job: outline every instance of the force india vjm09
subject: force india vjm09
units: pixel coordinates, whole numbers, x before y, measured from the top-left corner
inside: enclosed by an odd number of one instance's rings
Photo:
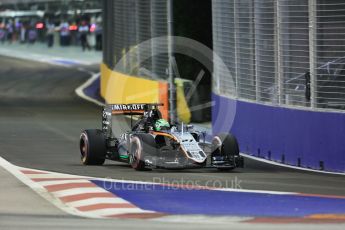
[[[102,130],[94,129],[85,130],[81,133],[80,140],[80,150],[82,163],[86,165],[102,165],[106,159],[127,163],[136,170],[143,170],[146,168],[157,168],[174,169],[197,168],[209,167],[221,170],[231,170],[237,167],[244,167],[244,162],[243,157],[239,155],[239,148],[236,138],[230,134],[221,134],[214,136],[211,143],[205,142],[205,133],[195,130],[193,126],[180,124],[170,124],[162,118],[161,114],[158,108],[161,104],[117,104],[115,105],[107,105],[103,108],[102,119]],[[112,124],[112,117],[130,115],[130,125],[127,131],[117,136],[114,135]],[[139,116],[139,119],[133,124],[133,116]]]

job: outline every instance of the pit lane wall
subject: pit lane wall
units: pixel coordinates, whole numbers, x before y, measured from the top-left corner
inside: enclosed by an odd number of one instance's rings
[[[159,81],[150,80],[134,76],[127,75],[113,70],[109,69],[106,64],[102,63],[101,66],[101,95],[107,103],[112,104],[120,104],[143,103],[162,103],[165,105],[160,109],[164,118],[168,118],[168,83]]]
[[[345,172],[345,113],[311,111],[271,106],[232,99],[215,94],[212,95],[214,103],[212,114],[213,134],[230,131],[237,136],[240,146],[241,152],[251,155],[290,165],[335,172]]]

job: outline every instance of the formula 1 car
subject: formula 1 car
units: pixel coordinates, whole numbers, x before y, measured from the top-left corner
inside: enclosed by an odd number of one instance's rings
[[[102,130],[94,129],[86,130],[81,133],[80,140],[80,150],[82,163],[85,165],[102,165],[106,159],[127,163],[136,170],[140,170],[157,168],[172,169],[200,168],[207,167],[216,168],[220,170],[231,170],[237,167],[244,167],[244,158],[239,155],[239,147],[236,138],[230,134],[221,134],[214,136],[211,143],[205,141],[206,133],[195,130],[192,125],[176,124],[171,124],[162,118],[161,114],[158,108],[161,104],[114,104],[103,107],[102,118]],[[120,115],[125,116],[130,116],[130,124],[128,130],[115,136],[112,121],[113,117]],[[133,116],[139,116],[139,119],[133,124]]]

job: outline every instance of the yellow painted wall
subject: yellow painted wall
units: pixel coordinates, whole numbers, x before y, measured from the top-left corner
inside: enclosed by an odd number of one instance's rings
[[[176,96],[177,104],[176,102],[177,108],[177,115],[179,119],[179,121],[186,123],[190,123],[191,121],[191,112],[188,106],[188,104],[185,96],[183,84],[183,80],[179,78],[177,78],[175,79],[176,89]]]
[[[127,75],[114,71],[110,70],[103,62],[101,65],[101,95],[105,100],[108,104],[120,104],[143,103],[162,103],[165,105],[161,110],[163,117],[167,118],[168,104],[168,88],[166,82],[160,82]]]

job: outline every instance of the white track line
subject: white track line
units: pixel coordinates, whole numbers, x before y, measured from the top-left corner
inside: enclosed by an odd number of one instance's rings
[[[33,53],[25,53],[28,55],[23,56],[23,51],[15,50],[8,48],[0,47],[0,53],[1,55],[20,59],[25,60],[37,61],[38,62],[46,63],[58,66],[71,67],[73,67],[73,65],[87,65],[98,64],[99,62],[82,61],[69,58],[67,58],[56,56],[53,57],[48,55]],[[67,64],[63,63],[64,61],[74,63],[72,64]]]
[[[188,219],[183,215],[174,215],[172,216],[165,216],[158,218],[153,219],[153,221],[169,223],[173,224],[174,223],[182,223],[180,222],[187,223],[196,223],[200,225],[204,224],[225,223],[229,224],[229,228],[227,229],[235,229],[231,227],[231,223],[236,222],[241,222],[250,220],[254,219],[251,217],[247,217],[227,216],[212,216],[212,218],[206,217],[203,215],[188,215]]]
[[[211,190],[229,192],[253,193],[267,194],[278,195],[296,195],[300,193],[292,192],[277,191],[263,190],[255,190],[243,189],[223,188],[216,187],[196,186],[189,186],[183,187],[183,185],[180,186],[175,184],[165,184],[153,182],[137,181],[124,180],[112,179],[104,178],[102,179],[94,178],[94,180],[99,180],[117,183],[130,183],[144,185],[168,186],[175,187],[187,190]]]
[[[85,88],[87,88],[89,86],[100,77],[100,73],[94,73],[96,74],[92,74],[92,76],[84,83],[77,88],[75,89],[75,93],[80,97],[95,104],[100,106],[104,106],[105,104],[100,102],[97,100],[93,98],[88,96],[83,92]]]
[[[185,188],[188,189],[206,189],[222,191],[231,192],[255,193],[260,193],[278,195],[291,195],[298,194],[300,193],[292,192],[277,191],[265,190],[259,190],[239,189],[227,188],[207,187],[200,187],[196,186],[195,188]],[[164,184],[155,182],[140,181],[130,180],[115,179],[107,178],[100,178],[90,177],[87,179],[90,179],[102,181],[106,182],[123,183],[128,183],[146,185],[170,186],[174,187],[175,185]],[[65,175],[66,177],[68,176],[73,178],[77,177],[81,177],[83,176],[64,174],[60,174],[61,176]],[[49,173],[49,171],[44,171],[40,170],[40,171]],[[248,156],[244,154],[243,154],[240,154],[246,157]],[[38,174],[41,175],[46,175],[44,174]],[[286,165],[282,165],[283,167]],[[37,174],[32,174],[35,175]],[[342,175],[344,174],[339,174]],[[108,190],[103,190],[106,191]],[[317,195],[319,194],[314,194]]]
[[[251,193],[269,194],[274,195],[296,195],[299,193],[293,192],[286,192],[274,191],[258,190],[254,190],[240,189],[222,188],[217,188],[215,189],[211,189],[214,190],[218,191],[233,192]]]
[[[339,175],[345,176],[345,171],[344,173],[338,172],[323,171],[319,170],[311,169],[295,166],[284,164],[280,163],[265,159],[256,157],[242,153],[241,154],[241,155],[247,158],[255,160],[269,164],[277,166],[279,166],[293,169],[305,171],[309,172],[320,173],[326,174]]]
[[[151,211],[146,211],[139,208],[104,208],[106,209],[101,209],[89,211],[86,211],[86,214],[90,215],[101,216],[106,216],[123,214],[140,213],[154,213]]]

